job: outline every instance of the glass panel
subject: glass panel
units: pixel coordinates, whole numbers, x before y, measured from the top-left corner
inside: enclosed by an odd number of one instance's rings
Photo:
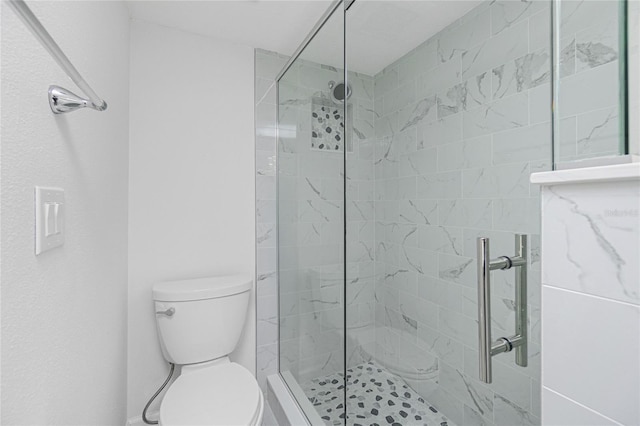
[[[551,169],[551,106],[550,1],[356,1],[346,13],[347,69],[353,92],[353,152],[347,152],[346,178],[347,246],[347,381],[348,424],[487,424],[540,424],[540,346],[539,189],[529,184],[529,173]],[[528,367],[516,366],[513,353],[493,356],[493,384],[484,384],[479,378],[476,238],[490,237],[492,257],[515,255],[515,233],[528,236]],[[492,340],[515,334],[515,271],[492,271]]]
[[[278,83],[278,239],[280,372],[309,418],[313,420],[327,406],[340,422],[344,420],[344,370],[344,175],[345,129],[349,124],[345,117],[346,110],[340,101],[344,88],[344,14],[340,7],[324,25]],[[346,144],[347,152],[353,148]]]
[[[382,383],[371,382],[375,376],[362,374],[373,366],[368,364],[370,358],[368,354],[375,350],[375,249],[374,172],[373,156],[375,140],[374,135],[375,112],[374,107],[374,77],[351,65],[354,61],[347,61],[347,80],[351,95],[347,98],[349,123],[347,140],[352,149],[346,152],[346,198],[345,202],[346,216],[346,334],[347,402],[348,418],[347,424],[388,424],[371,416],[370,411],[380,408],[379,402],[375,400],[375,388]],[[350,52],[375,55],[375,49],[361,51],[351,48],[348,38],[346,49]],[[370,414],[365,422],[364,412]],[[356,386],[362,392],[353,392]]]
[[[626,118],[627,111],[626,88],[626,1],[597,0],[591,1],[563,0],[554,2],[554,24],[555,30],[554,43],[555,55],[558,66],[554,68],[555,102],[557,106],[554,117],[555,132],[554,139],[555,163],[568,163],[591,158],[615,156],[627,153],[627,141]]]

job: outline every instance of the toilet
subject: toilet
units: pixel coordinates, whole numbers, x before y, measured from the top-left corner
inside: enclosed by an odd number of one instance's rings
[[[160,407],[159,422],[162,426],[193,425],[261,425],[264,406],[263,395],[253,375],[245,367],[230,361],[228,356],[236,347],[244,326],[252,285],[251,277],[232,275],[163,282],[153,285],[153,294],[159,339],[164,358],[168,361],[182,367],[180,375],[167,390]]]

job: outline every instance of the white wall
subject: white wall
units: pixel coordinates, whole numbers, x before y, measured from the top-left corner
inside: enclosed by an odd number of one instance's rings
[[[131,126],[130,130],[129,259],[128,412],[129,418],[139,416],[144,404],[163,381],[168,371],[157,340],[151,288],[155,281],[207,275],[242,272],[254,276],[255,238],[253,99],[253,49],[151,24],[133,21],[131,31]],[[255,306],[252,301],[241,345],[232,358],[255,372]]]
[[[122,424],[126,418],[127,220],[129,82],[128,76],[129,20],[126,8],[122,2],[74,2],[41,1],[28,3],[84,76],[110,106],[105,113],[87,110],[56,116],[49,109],[46,93],[49,84],[58,84],[80,94],[78,90],[10,9],[2,1],[2,181],[1,228],[2,254],[2,424],[72,425]],[[34,256],[34,185],[57,186],[66,189],[66,242],[64,246],[38,256]]]

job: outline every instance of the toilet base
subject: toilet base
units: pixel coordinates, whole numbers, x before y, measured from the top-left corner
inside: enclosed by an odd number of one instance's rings
[[[231,362],[227,356],[211,361],[195,364],[183,365],[181,373],[174,383],[170,385],[161,404],[159,420],[161,425],[166,426],[202,425],[240,425],[260,426],[264,413],[265,402],[264,397],[253,375],[247,369],[236,363]]]

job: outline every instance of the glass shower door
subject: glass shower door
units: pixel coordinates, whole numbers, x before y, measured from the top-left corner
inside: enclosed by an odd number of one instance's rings
[[[353,153],[347,153],[346,177],[347,243],[347,374],[348,424],[520,425],[540,423],[540,343],[539,190],[528,182],[531,172],[551,169],[551,103],[550,2],[461,2],[439,1],[411,2],[370,2],[357,0],[346,13],[347,65],[349,81],[366,80],[373,89],[368,98],[358,98],[354,88],[354,112]],[[525,367],[515,364],[514,351],[493,356],[492,384],[480,380],[477,238],[490,239],[492,257],[514,256],[516,234],[527,235],[526,261],[528,290],[516,301],[516,269],[492,271],[490,328],[494,339],[515,335],[517,315],[528,339]],[[367,316],[367,303],[373,302],[373,316]],[[433,15],[451,17],[445,25]]]
[[[344,11],[339,6],[322,26],[278,82],[277,204],[279,295],[279,359],[280,373],[311,423],[345,424],[344,403],[345,398],[344,375],[345,356],[344,337],[344,151],[351,149],[346,144],[347,111],[340,99],[345,90],[343,41],[344,37]]]
[[[555,68],[554,76],[556,113],[554,122],[559,136],[554,147],[554,159],[556,168],[567,168],[611,163],[611,160],[620,160],[620,155],[629,154],[627,115],[627,50],[626,23],[627,1],[588,1],[564,0],[554,2],[554,29],[558,35],[554,40],[555,61],[560,65]],[[592,160],[597,158],[601,159],[599,163]]]
[[[278,240],[280,373],[312,424],[351,425],[540,425],[540,199],[538,187],[529,183],[531,173],[551,170],[555,161],[613,154],[626,139],[624,90],[624,78],[615,79],[624,58],[612,35],[623,26],[618,2],[561,0],[555,9],[551,1],[354,1],[332,4],[333,12],[278,81]],[[552,119],[552,83],[555,87],[555,114]],[[552,9],[558,18],[552,34]]]

